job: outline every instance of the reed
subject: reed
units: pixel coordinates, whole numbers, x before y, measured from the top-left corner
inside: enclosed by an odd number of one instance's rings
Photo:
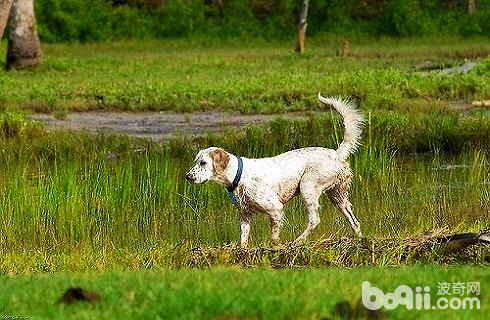
[[[0,192],[0,250],[4,258],[1,263],[2,272],[11,273],[49,269],[118,268],[132,266],[188,266],[194,248],[227,246],[237,242],[239,231],[235,210],[221,187],[215,184],[197,186],[186,183],[183,177],[199,147],[220,145],[237,154],[249,157],[269,156],[294,148],[311,145],[325,145],[333,147],[339,138],[339,119],[327,115],[300,121],[278,120],[264,127],[249,127],[237,134],[215,134],[191,139],[184,137],[176,138],[162,145],[122,136],[93,136],[87,133],[49,132],[22,120],[10,121],[11,128],[20,125],[24,129],[5,132],[1,139]],[[351,160],[354,173],[352,200],[365,234],[372,238],[386,237],[397,239],[445,226],[450,231],[477,231],[489,227],[488,152],[479,147],[482,137],[475,135],[454,153],[445,153],[435,148],[431,154],[414,154],[408,149],[395,147],[398,140],[403,145],[420,138],[422,133],[399,140],[384,134],[390,116],[384,120],[371,116],[367,125],[364,145]],[[348,225],[327,199],[322,199],[321,223],[312,237],[313,242],[334,235],[347,238],[351,234]],[[300,199],[295,199],[287,208],[282,237],[286,243],[296,237],[305,226],[307,214]],[[269,219],[259,213],[252,226],[252,247],[268,247]],[[441,122],[450,131],[464,135],[464,121],[431,121],[440,131]],[[395,265],[405,263],[386,254],[383,265]],[[340,247],[329,251],[335,261],[342,252]],[[483,130],[488,130],[487,122],[476,121]]]

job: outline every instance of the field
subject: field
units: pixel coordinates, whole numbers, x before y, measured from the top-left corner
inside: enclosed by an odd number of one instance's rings
[[[432,319],[484,319],[489,310],[489,296],[482,293],[479,310],[462,309],[456,310],[407,310],[402,306],[393,310],[381,310],[369,312],[361,307],[360,294],[361,283],[365,280],[389,293],[402,283],[410,287],[431,286],[431,306],[435,306],[441,296],[437,295],[438,282],[479,281],[483,284],[490,283],[487,268],[462,266],[443,268],[418,266],[397,269],[385,268],[339,269],[325,268],[272,270],[263,268],[255,269],[217,268],[209,270],[192,269],[159,271],[142,270],[136,271],[116,271],[97,273],[57,273],[53,275],[18,276],[11,278],[2,277],[2,290],[9,293],[9,297],[0,301],[1,314],[37,319],[196,319],[348,319],[350,315],[357,315],[357,319],[418,319],[428,317]],[[81,303],[68,306],[56,303],[68,286],[82,286],[101,294],[101,301],[94,305]]]
[[[37,70],[0,73],[0,212],[0,284],[12,295],[0,301],[0,314],[47,318],[57,315],[67,318],[122,317],[175,318],[313,318],[335,317],[334,304],[343,299],[354,305],[359,300],[361,282],[373,276],[388,292],[400,284],[437,286],[437,281],[480,281],[482,286],[482,310],[460,314],[447,311],[433,315],[440,318],[477,318],[487,309],[489,246],[475,246],[449,256],[431,242],[406,245],[426,231],[436,235],[460,232],[478,232],[489,228],[489,155],[490,119],[488,109],[473,103],[490,97],[490,64],[487,38],[363,39],[352,39],[352,57],[342,58],[337,53],[342,40],[331,38],[313,38],[304,57],[293,54],[290,43],[189,43],[181,40],[60,45],[44,45],[45,61]],[[182,179],[198,149],[217,144],[233,153],[249,157],[271,156],[301,146],[336,146],[342,138],[343,128],[339,117],[331,110],[322,110],[316,100],[316,92],[351,97],[367,116],[362,147],[351,159],[354,175],[352,202],[367,239],[354,239],[345,220],[324,198],[320,224],[309,242],[296,248],[289,244],[306,226],[306,211],[298,198],[287,207],[281,246],[271,247],[268,240],[269,223],[265,215],[257,215],[252,225],[252,242],[250,250],[238,248],[239,230],[235,210],[220,185],[193,186]],[[186,112],[213,110],[276,114],[280,117],[267,124],[194,137],[181,135],[160,143],[124,136],[47,129],[27,117],[32,112],[49,112],[63,120],[70,112],[96,110],[167,111]],[[102,293],[103,301],[97,306],[60,307],[55,302],[65,286],[80,284]],[[440,70],[469,62],[478,63],[469,73],[448,73]],[[396,310],[388,318],[419,318],[421,313]],[[262,296],[256,293],[234,300],[238,292],[255,290],[267,292]],[[270,305],[290,299],[293,303],[276,310]],[[171,296],[168,304],[159,305],[171,292],[183,295],[181,300]],[[221,294],[214,294],[222,279],[229,279]],[[304,119],[289,118],[289,111],[304,113]],[[51,304],[42,305],[45,293]]]
[[[351,39],[352,56],[347,58],[338,56],[343,39],[327,38],[312,39],[306,53],[301,57],[293,53],[293,43],[255,42],[203,43],[180,40],[164,41],[129,41],[107,44],[44,45],[44,63],[34,72],[13,72],[0,78],[0,102],[3,108],[63,113],[72,110],[116,109],[139,110],[174,110],[184,112],[213,109],[236,110],[247,113],[264,112],[285,112],[295,110],[307,110],[317,106],[316,93],[343,95],[356,99],[364,110],[389,110],[412,111],[420,109],[438,110],[447,108],[449,100],[457,102],[487,98],[489,94],[488,58],[490,42],[489,38],[443,38],[391,39]],[[452,76],[437,72],[429,73],[415,72],[425,67],[442,68],[461,64],[469,60],[477,60],[483,63],[470,74],[456,74]],[[0,54],[0,60],[5,58],[4,45]]]

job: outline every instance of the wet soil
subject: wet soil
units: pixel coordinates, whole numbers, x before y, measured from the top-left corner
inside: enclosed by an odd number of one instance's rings
[[[303,118],[307,116],[303,113],[272,114],[244,115],[239,113],[223,112],[202,112],[189,114],[185,114],[165,112],[148,112],[142,113],[120,112],[82,112],[80,113],[71,113],[64,119],[58,119],[50,114],[37,114],[31,115],[32,119],[42,122],[47,129],[80,130],[87,130],[94,133],[110,133],[123,134],[141,138],[145,138],[157,141],[163,140],[177,134],[192,135],[200,135],[211,132],[221,131],[226,129],[235,128],[239,129],[247,125],[254,124],[261,124],[266,123],[278,117],[288,117]]]

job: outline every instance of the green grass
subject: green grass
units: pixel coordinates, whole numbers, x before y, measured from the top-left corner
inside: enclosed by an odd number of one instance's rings
[[[452,109],[455,101],[467,103],[475,99],[489,98],[490,92],[488,48],[490,43],[488,38],[463,38],[361,39],[352,39],[353,58],[338,57],[337,52],[341,46],[341,39],[320,37],[308,40],[306,54],[299,56],[293,53],[294,43],[229,42],[224,44],[194,43],[190,41],[126,41],[113,44],[44,44],[44,61],[35,71],[0,71],[0,107],[9,110],[30,110],[63,114],[70,110],[114,109],[135,110],[175,110],[183,112],[214,109],[233,110],[250,113],[263,112],[282,112],[294,110],[308,110],[318,105],[315,96],[318,91],[328,94],[352,97],[366,110],[399,110],[411,112],[415,110]],[[416,66],[428,62],[438,65],[459,65],[468,59],[478,61],[481,65],[468,74],[445,75],[437,72],[427,75],[414,71]],[[0,49],[0,57],[5,57],[5,43]]]
[[[401,306],[392,310],[381,309],[375,315],[389,319],[484,319],[489,310],[490,300],[487,291],[490,284],[490,277],[486,268],[466,266],[444,268],[436,267],[417,266],[409,268],[378,268],[344,269],[330,268],[285,270],[220,268],[205,270],[188,269],[158,272],[149,270],[90,273],[63,273],[17,276],[13,277],[1,276],[2,294],[0,301],[0,316],[24,316],[32,319],[223,319],[345,319],[346,314],[338,311],[340,305],[348,304],[358,313],[358,320],[368,316],[361,304],[361,283],[366,280],[386,293],[391,292],[404,283],[415,291],[416,286],[430,286],[431,306],[438,300],[438,284],[444,282],[480,282],[480,310],[408,310]],[[95,304],[80,302],[67,306],[56,303],[69,286],[78,286],[100,293],[100,302]]]

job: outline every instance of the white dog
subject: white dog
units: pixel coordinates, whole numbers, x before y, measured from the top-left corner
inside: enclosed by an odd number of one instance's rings
[[[274,157],[255,159],[241,158],[233,155],[220,148],[212,147],[199,151],[195,159],[195,164],[186,175],[186,179],[193,183],[198,184],[213,180],[223,185],[228,191],[232,200],[238,209],[241,226],[241,246],[247,246],[253,212],[263,212],[269,214],[271,221],[271,240],[278,243],[283,217],[283,206],[299,193],[303,198],[308,212],[309,222],[304,232],[294,241],[298,242],[308,237],[320,222],[319,213],[319,198],[325,190],[331,201],[345,216],[356,234],[362,236],[359,222],[353,213],[351,204],[349,200],[349,191],[352,174],[349,164],[346,160],[357,148],[361,134],[364,119],[362,113],[355,108],[351,102],[336,98],[330,98],[322,97],[319,93],[318,98],[324,105],[332,105],[343,117],[345,129],[344,138],[337,150],[328,149],[320,147],[309,147],[290,151]]]

